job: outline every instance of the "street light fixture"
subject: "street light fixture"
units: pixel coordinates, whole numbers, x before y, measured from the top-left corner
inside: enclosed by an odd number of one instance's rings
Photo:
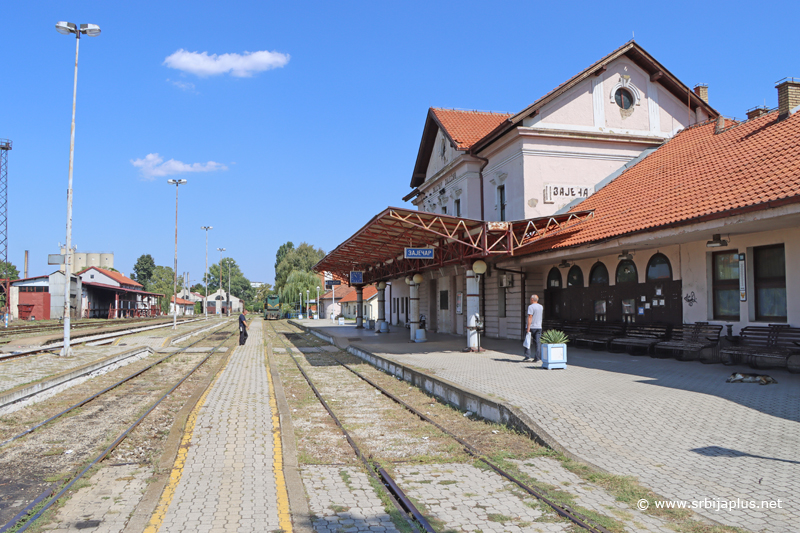
[[[214,228],[211,226],[202,226],[201,229],[205,230],[206,235],[205,260],[205,290],[204,311],[204,315],[206,319],[208,318],[207,314],[208,300],[208,231]]]
[[[71,306],[70,302],[71,290],[71,252],[72,214],[74,145],[75,137],[75,120],[79,46],[81,34],[96,36],[100,34],[99,26],[92,24],[77,24],[60,21],[56,23],[56,30],[63,35],[76,34],[76,54],[74,74],[73,99],[68,183],[67,200],[66,245],[65,260],[64,316],[64,343],[60,355],[65,356],[71,355],[70,342],[70,316]]]
[[[187,179],[169,179],[167,183],[176,185],[176,206],[175,229],[175,245],[174,268],[174,287],[173,294],[174,304],[173,306],[174,310],[173,317],[174,317],[172,330],[177,328],[177,311],[178,307],[177,296],[177,279],[178,257],[178,190],[179,186],[187,183]]]
[[[307,314],[306,318],[310,318],[311,311],[310,304],[310,291],[308,288],[306,291],[307,294],[305,295],[307,296],[306,300],[307,308]]]
[[[230,291],[231,275],[231,271],[230,271],[232,260],[229,258],[227,262],[228,266],[229,274],[229,279],[227,299],[228,313],[229,318],[231,314],[230,305],[230,298],[231,294]]]
[[[220,252],[219,273],[219,278],[220,276],[219,285],[219,291],[223,291],[222,278],[222,253],[227,250],[225,249],[227,248],[218,248],[216,249]]]

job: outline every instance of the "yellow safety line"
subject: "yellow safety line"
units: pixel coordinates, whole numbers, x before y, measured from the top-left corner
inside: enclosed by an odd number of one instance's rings
[[[158,505],[152,516],[148,525],[143,533],[157,533],[161,527],[178,485],[181,479],[194,429],[200,410],[219,376],[222,374],[230,359],[228,360],[201,397],[187,419],[185,430],[170,476],[169,480],[165,487]]]
[[[273,468],[277,491],[277,497],[279,524],[282,532],[287,533],[292,533],[292,526],[288,495],[283,468],[283,460],[282,445],[280,429],[280,420],[270,367],[267,348],[266,345],[264,349],[265,359],[265,364],[267,373],[269,388],[269,402],[272,415],[273,435]]]

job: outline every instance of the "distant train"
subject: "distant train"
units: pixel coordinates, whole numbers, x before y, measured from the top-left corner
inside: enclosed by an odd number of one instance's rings
[[[281,307],[279,295],[268,295],[267,297],[264,318],[270,320],[275,320],[280,319],[280,311]]]

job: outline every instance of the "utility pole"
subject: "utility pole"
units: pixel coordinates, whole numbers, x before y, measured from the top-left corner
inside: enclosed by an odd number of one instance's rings
[[[219,291],[223,291],[222,276],[222,252],[226,251],[226,248],[218,248],[216,249],[220,252],[219,273]]]
[[[208,231],[214,228],[211,226],[202,226],[201,229],[205,230],[206,237],[205,248],[205,291],[204,310],[204,314],[205,318],[208,318],[207,310],[208,306]]]

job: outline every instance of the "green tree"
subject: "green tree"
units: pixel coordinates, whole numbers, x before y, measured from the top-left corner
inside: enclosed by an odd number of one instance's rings
[[[15,280],[19,279],[19,272],[17,268],[10,262],[4,262],[0,261],[0,279],[6,279]]]
[[[295,302],[299,302],[301,292],[304,307],[306,303],[307,294],[316,298],[316,288],[319,284],[319,278],[314,272],[294,270],[288,277],[285,284],[279,294],[281,302],[294,306]]]
[[[294,244],[290,241],[289,241],[280,246],[276,254],[275,272],[277,272],[278,267],[281,262],[288,252],[294,249]]]
[[[291,273],[297,271],[306,272],[310,271],[315,265],[325,257],[325,251],[303,242],[298,247],[287,252],[278,265],[276,269],[275,285],[276,291],[281,292]]]
[[[201,283],[197,283],[191,287],[190,290],[191,292],[195,292],[199,294],[205,295],[205,285]]]
[[[173,295],[174,271],[171,267],[155,266],[153,270],[149,281],[145,286],[147,291],[166,295],[161,301],[161,306],[162,312],[167,313],[169,312],[170,303]],[[179,292],[183,288],[182,279],[179,277],[177,287]]]
[[[142,254],[137,260],[133,268],[133,274],[132,279],[145,286],[147,286],[153,274],[153,272],[156,267],[153,257],[149,254]]]
[[[221,262],[221,281],[220,278],[220,263],[209,266],[209,294],[218,290],[221,282],[223,291],[228,291],[230,275],[230,292],[237,297],[246,301],[253,300],[253,290],[248,279],[244,276],[235,260],[231,258],[223,258]],[[230,269],[228,264],[230,260]]]

